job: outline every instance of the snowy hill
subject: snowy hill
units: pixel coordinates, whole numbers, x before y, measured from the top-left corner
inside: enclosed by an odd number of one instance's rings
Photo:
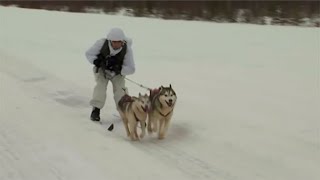
[[[320,178],[320,143],[319,139],[320,123],[319,69],[320,29],[314,28],[221,24],[186,21],[169,21],[153,19],[106,15],[57,12],[6,7],[0,7],[0,180],[86,180],[90,179],[101,180],[149,179],[156,180],[168,179],[201,180],[299,180],[303,179],[316,180]],[[92,67],[85,58],[84,53],[98,38],[105,37],[110,27],[122,27],[127,35],[133,39],[133,47],[137,70],[135,74],[127,77],[152,88],[172,84],[178,95],[178,100],[167,138],[160,141],[154,136],[149,136],[139,142],[131,142],[125,135],[124,127],[118,118],[114,116],[116,112],[112,97],[111,85],[109,85],[107,105],[102,111],[102,126],[88,120],[91,109],[89,103],[94,83]],[[127,81],[127,86],[133,96],[147,91]],[[113,133],[105,130],[112,123],[116,124]]]

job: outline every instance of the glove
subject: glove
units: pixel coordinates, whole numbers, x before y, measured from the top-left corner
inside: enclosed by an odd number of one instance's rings
[[[106,76],[108,79],[112,79],[115,75],[116,74],[112,71],[105,71],[106,75]]]
[[[119,75],[120,74],[121,76],[121,68],[117,68],[114,70],[115,74],[115,75]]]
[[[107,60],[107,64],[106,69],[112,71],[117,75],[121,73],[121,71],[122,67],[118,64],[117,63],[117,59],[113,56],[109,57]]]
[[[98,58],[94,60],[93,63],[97,68],[101,67],[101,64],[103,59],[101,55],[100,54],[96,57]]]
[[[93,63],[98,69],[101,65],[101,62],[103,62],[99,59],[97,59],[93,61]]]

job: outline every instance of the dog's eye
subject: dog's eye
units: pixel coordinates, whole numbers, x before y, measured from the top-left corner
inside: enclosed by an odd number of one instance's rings
[[[169,95],[165,94],[165,98],[166,97]]]

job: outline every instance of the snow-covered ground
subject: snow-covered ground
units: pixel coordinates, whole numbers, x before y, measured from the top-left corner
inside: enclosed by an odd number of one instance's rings
[[[0,180],[7,180],[127,180],[161,180],[165,179],[202,180],[318,180],[320,176],[320,94],[319,80],[320,62],[320,28],[311,28],[249,25],[151,19],[108,15],[56,12],[41,10],[32,10],[9,7],[0,7]],[[149,87],[167,86],[171,83],[178,96],[178,100],[167,138],[159,141],[155,136],[149,136],[139,142],[131,142],[125,135],[124,127],[117,117],[110,84],[107,103],[102,112],[102,126],[89,120],[90,109],[89,102],[94,84],[92,65],[87,62],[84,55],[85,51],[98,39],[105,36],[111,27],[121,27],[132,40],[137,70],[135,74],[127,77]],[[130,94],[136,95],[147,91],[127,81]],[[112,123],[116,124],[113,133],[105,130]]]

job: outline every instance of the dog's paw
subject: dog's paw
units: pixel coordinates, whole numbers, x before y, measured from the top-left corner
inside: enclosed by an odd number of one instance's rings
[[[159,141],[160,140],[162,140],[166,137],[163,135],[162,135],[158,136]]]
[[[131,141],[137,141],[138,139],[139,138],[130,136]]]
[[[153,133],[157,133],[157,130],[155,129],[152,130]]]

